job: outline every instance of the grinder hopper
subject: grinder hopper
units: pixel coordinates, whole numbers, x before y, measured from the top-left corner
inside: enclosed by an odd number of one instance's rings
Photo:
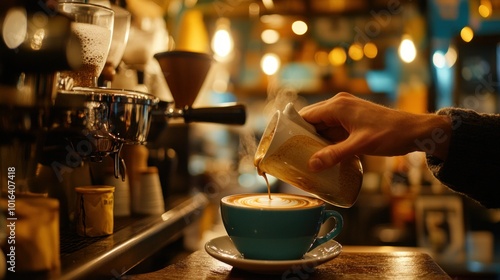
[[[174,104],[175,108],[167,108],[166,117],[182,117],[186,123],[193,122],[209,122],[225,124],[244,124],[246,116],[244,106],[239,104],[228,106],[223,106],[200,108],[195,109],[191,107],[204,83],[208,73],[211,68],[213,61],[212,57],[207,54],[187,51],[175,50],[155,54],[154,57],[159,63],[166,81],[174,100]]]
[[[213,60],[210,55],[203,53],[199,53],[184,51],[169,51],[156,54],[154,56],[159,63],[168,86],[174,99],[176,107],[181,108],[192,106],[203,84],[212,65]]]

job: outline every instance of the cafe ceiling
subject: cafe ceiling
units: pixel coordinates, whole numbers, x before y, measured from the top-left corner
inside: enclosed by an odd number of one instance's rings
[[[251,16],[249,11],[253,8],[258,7],[260,15],[271,14],[276,14],[296,16],[309,17],[340,15],[361,15],[384,10],[398,9],[406,3],[414,3],[417,1],[406,0],[395,1],[393,0],[199,0],[198,5],[205,7],[206,12],[229,17],[240,17]],[[423,7],[427,1],[418,1],[416,2]]]
[[[219,17],[234,17],[243,18],[252,16],[252,12],[257,8],[259,15],[274,14],[307,17],[329,16],[336,15],[364,15],[383,10],[399,9],[399,6],[408,3],[418,4],[422,10],[427,1],[423,0],[422,1],[402,0],[397,1],[391,0],[127,0],[127,2],[135,2],[152,1],[161,6],[166,13],[171,5],[181,2],[187,7],[191,6],[203,10],[204,14],[208,16]]]

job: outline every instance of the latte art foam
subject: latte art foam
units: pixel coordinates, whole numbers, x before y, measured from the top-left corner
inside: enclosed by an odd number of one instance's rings
[[[323,201],[315,198],[285,194],[271,194],[271,200],[267,194],[241,194],[239,195],[235,195],[223,198],[222,201],[224,203],[236,206],[252,208],[261,208],[284,209],[300,209],[312,207],[316,207],[323,204]]]

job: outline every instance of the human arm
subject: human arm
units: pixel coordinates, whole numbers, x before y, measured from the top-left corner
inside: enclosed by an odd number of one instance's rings
[[[436,114],[414,114],[391,109],[360,99],[346,93],[340,93],[331,99],[305,107],[300,112],[303,118],[314,125],[319,133],[335,143],[311,156],[309,164],[311,170],[318,171],[335,164],[351,155],[367,155],[390,156],[402,155],[414,151],[426,152],[428,165],[435,177],[447,186],[478,201],[488,208],[500,208],[499,190],[500,178],[500,115],[480,114],[470,110],[455,108],[440,109]]]
[[[446,160],[451,132],[451,121],[450,116],[430,114],[414,114],[385,107],[353,96],[347,93],[339,93],[333,97],[325,101],[313,104],[304,108],[299,112],[304,119],[315,126],[317,132],[333,142],[334,144],[326,147],[313,155],[309,162],[310,169],[314,171],[320,171],[336,164],[345,158],[355,155],[393,156],[402,155],[415,151],[423,151],[438,158]]]

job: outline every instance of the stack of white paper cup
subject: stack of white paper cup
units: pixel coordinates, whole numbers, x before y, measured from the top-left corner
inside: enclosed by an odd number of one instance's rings
[[[164,200],[159,177],[158,170],[156,167],[148,167],[148,168],[139,172],[139,179],[138,181],[139,185],[135,187],[136,197],[134,197],[132,202],[133,206],[133,212],[135,213],[152,215],[157,214],[161,214],[165,212]]]
[[[130,187],[128,177],[125,177],[125,181],[120,178],[116,178],[113,173],[108,173],[104,178],[104,185],[115,186],[114,196],[113,213],[115,217],[123,217],[130,216],[131,212],[130,195]]]

